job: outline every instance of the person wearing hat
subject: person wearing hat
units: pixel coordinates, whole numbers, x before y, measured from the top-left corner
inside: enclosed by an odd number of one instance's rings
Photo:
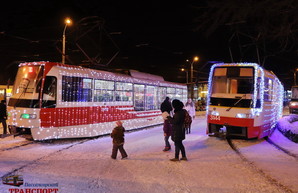
[[[111,134],[111,136],[113,139],[113,146],[111,158],[114,159],[118,158],[117,157],[118,149],[120,152],[123,160],[124,159],[128,157],[126,152],[124,148],[124,136],[125,128],[123,126],[121,121],[116,121],[116,126],[113,130]]]
[[[186,152],[185,153],[185,148],[182,142],[185,138],[184,119],[185,121],[185,110],[183,109],[184,105],[180,100],[176,99],[175,98],[172,102],[172,105],[174,109],[174,115],[173,117],[169,116],[167,117],[171,123],[173,127],[172,128],[172,133],[171,138],[175,145],[175,156],[172,160],[171,158],[170,161],[179,161],[179,157],[180,152],[181,150],[182,157],[180,160],[182,160],[187,161]]]
[[[171,113],[172,109],[173,110],[170,100],[169,96],[168,98],[167,96],[161,105],[160,110],[161,110],[164,121],[163,128],[164,135],[165,147],[163,150],[165,152],[171,150],[171,146],[169,140],[170,137],[172,133],[172,126],[167,118]]]

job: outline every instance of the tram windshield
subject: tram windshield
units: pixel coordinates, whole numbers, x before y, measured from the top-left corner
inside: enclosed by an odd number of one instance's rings
[[[39,101],[40,97],[40,92],[43,74],[43,66],[23,66],[19,68],[19,69],[15,80],[13,94],[9,101],[8,106],[21,107],[34,108],[38,108],[40,105]],[[43,96],[42,107],[47,108],[54,107],[56,98],[56,79],[52,77],[46,77],[44,84],[43,91]]]
[[[37,86],[40,81],[41,83],[43,72],[43,67],[41,66],[23,66],[18,69],[18,70],[14,85],[13,94],[9,101],[9,102],[8,106],[21,107],[29,107],[34,108],[38,107],[39,103],[39,99],[40,87]]]
[[[19,68],[15,81],[13,95],[17,95],[29,93],[32,94],[37,92],[38,93],[40,92],[35,89],[36,87],[36,85],[39,79],[41,79],[43,70],[42,71],[42,66],[24,66]]]
[[[215,68],[212,83],[213,81],[212,88],[212,94],[220,93],[223,94],[252,94],[253,92],[253,84],[254,80],[253,77],[253,68],[251,67],[218,67],[220,68]]]
[[[254,91],[254,67],[219,67],[214,69],[214,74],[213,74],[211,95],[210,104],[213,105],[220,106],[235,107],[233,106],[241,107],[245,107],[245,108],[253,106],[252,99],[252,95]]]

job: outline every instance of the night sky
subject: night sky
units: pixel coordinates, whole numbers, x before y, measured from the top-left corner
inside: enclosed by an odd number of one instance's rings
[[[133,69],[164,76],[165,80],[179,82],[185,82],[185,72],[181,72],[180,68],[189,66],[185,59],[191,60],[194,56],[200,56],[200,61],[194,65],[194,70],[199,70],[198,81],[206,80],[212,61],[232,62],[228,47],[228,41],[231,37],[231,31],[225,26],[206,36],[205,31],[201,29],[197,30],[198,22],[197,18],[201,15],[206,5],[206,1],[140,1],[136,2],[106,0],[102,1],[95,0],[75,1],[42,1],[33,0],[16,3],[12,1],[8,5],[0,7],[0,64],[2,69],[0,83],[5,85],[10,77],[12,81],[19,62],[28,61],[48,61],[61,62],[62,33],[64,28],[64,19],[69,16],[74,21],[72,26],[67,27],[66,32],[67,41],[66,45],[67,63],[75,65],[83,65],[93,68],[109,70],[114,69]],[[269,58],[265,63],[264,67],[275,72],[284,84],[290,85],[293,80],[291,78],[293,74],[290,70],[296,66],[293,62],[298,57],[288,52],[275,58]],[[255,50],[252,49],[246,58],[246,62],[258,62]],[[237,62],[237,44],[232,47],[233,55]],[[289,68],[286,67],[284,58],[288,59]],[[278,64],[283,63],[282,69]],[[268,65],[268,63],[273,63],[277,64]]]

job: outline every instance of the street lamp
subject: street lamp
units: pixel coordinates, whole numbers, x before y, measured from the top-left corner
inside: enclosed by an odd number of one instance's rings
[[[192,63],[191,64],[191,71],[190,78],[191,92],[191,99],[193,99],[194,95],[194,90],[193,75],[193,66],[194,62],[195,62],[199,61],[199,57],[195,56],[193,59]]]
[[[193,65],[195,61],[196,63],[199,59],[199,57],[195,56],[197,57],[194,57],[192,62],[191,65],[191,77],[190,80],[191,78],[191,83],[193,83]]]
[[[183,71],[186,72],[186,84],[188,84],[188,69],[182,68],[181,69],[182,73]]]
[[[65,32],[68,25],[71,25],[72,21],[71,19],[67,18],[65,20],[65,26],[63,32],[62,47],[62,64],[66,63],[65,62],[65,43],[66,39]]]

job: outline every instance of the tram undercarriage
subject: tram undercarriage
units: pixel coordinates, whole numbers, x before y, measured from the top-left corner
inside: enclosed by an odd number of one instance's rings
[[[221,125],[213,124],[209,123],[208,128],[209,132],[209,136],[213,136],[227,138],[236,138],[247,139],[247,127],[232,126],[228,125]]]

